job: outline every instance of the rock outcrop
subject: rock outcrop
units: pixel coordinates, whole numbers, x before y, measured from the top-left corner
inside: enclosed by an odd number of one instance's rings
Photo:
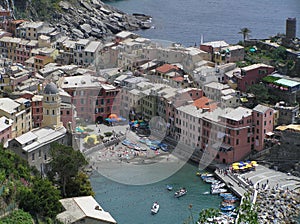
[[[124,30],[131,31],[141,29],[150,28],[148,24],[152,17],[141,14],[128,14],[106,4],[99,0],[92,0],[88,1],[84,0],[67,0],[59,1],[56,3],[51,3],[51,1],[43,0],[48,3],[44,7],[40,5],[36,5],[31,1],[23,1],[15,0],[15,1],[5,5],[2,7],[10,7],[10,9],[17,9],[16,4],[19,9],[27,5],[23,15],[19,15],[18,18],[22,18],[26,14],[27,19],[36,20],[34,21],[40,20],[49,22],[50,26],[57,28],[57,30],[62,31],[67,35],[74,38],[87,38],[102,39]]]

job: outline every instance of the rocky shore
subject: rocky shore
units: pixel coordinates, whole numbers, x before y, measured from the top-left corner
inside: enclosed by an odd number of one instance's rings
[[[269,190],[260,190],[256,200],[257,209],[258,213],[259,223],[286,223],[284,224],[291,223],[299,223],[293,218],[299,216],[300,210],[300,195],[299,191],[294,190],[292,191],[288,190],[276,189],[271,189]]]
[[[87,1],[81,0],[76,3],[78,4],[73,4],[68,1],[61,1],[59,5],[63,11],[56,13],[52,22],[51,21],[51,25],[55,27],[60,31],[64,31],[66,35],[74,39],[79,38],[88,38],[103,39],[111,35],[119,32],[125,30],[132,31],[142,29],[150,28],[148,24],[151,20],[151,17],[146,15],[140,14],[136,14],[130,15],[125,13],[106,4],[99,0],[95,0]]]

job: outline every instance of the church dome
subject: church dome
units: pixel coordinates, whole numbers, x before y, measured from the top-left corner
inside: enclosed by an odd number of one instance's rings
[[[47,84],[44,89],[44,93],[47,94],[58,94],[59,92],[57,86],[52,82],[51,82]]]

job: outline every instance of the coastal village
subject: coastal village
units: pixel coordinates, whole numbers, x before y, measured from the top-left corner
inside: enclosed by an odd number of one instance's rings
[[[254,55],[258,46],[275,49],[281,46],[268,40],[244,40],[244,45],[230,44],[223,40],[202,43],[198,46],[185,47],[180,44],[161,41],[154,41],[140,36],[130,31],[117,31],[104,41],[90,34],[95,31],[88,25],[83,25],[71,35],[42,21],[15,20],[1,11],[1,17],[5,18],[0,25],[0,141],[5,150],[10,150],[24,159],[46,177],[48,170],[47,164],[51,161],[50,145],[54,142],[70,146],[86,155],[120,143],[129,148],[130,143],[126,144],[126,133],[133,132],[138,136],[165,136],[163,142],[170,148],[162,151],[163,155],[172,154],[171,146],[181,148],[174,156],[184,157],[208,167],[216,168],[216,175],[225,183],[231,183],[235,194],[241,197],[250,190],[252,200],[262,204],[271,202],[274,206],[274,214],[263,209],[259,210],[261,223],[267,223],[276,218],[279,224],[299,213],[299,190],[300,176],[299,151],[293,151],[289,147],[299,148],[300,125],[299,108],[300,78],[281,73],[274,66],[261,62],[243,66],[237,66],[244,61],[249,46]],[[117,223],[115,219],[98,204],[92,196],[60,199],[65,211],[56,216],[62,223],[77,223],[84,219],[88,224],[97,219],[101,223]],[[286,24],[286,34],[282,43],[295,48],[298,39],[298,50],[287,48],[288,57],[294,62],[295,71],[300,75],[299,40],[296,36],[296,19],[288,18]],[[276,102],[261,103],[257,101],[257,96],[248,90],[250,86],[262,85],[276,97]],[[247,172],[233,172],[232,164],[249,160],[258,161],[259,165],[255,171]],[[257,179],[254,184],[249,181],[251,172],[265,172],[281,170],[282,163],[288,170],[279,177],[276,173],[268,179]],[[155,152],[162,149],[162,145],[146,150]],[[93,136],[83,129],[88,126],[92,130]],[[265,164],[270,170],[264,170],[260,163]],[[259,188],[259,184],[269,180],[263,187]],[[160,118],[151,124],[151,118]],[[289,158],[288,164],[281,157]],[[127,128],[119,131],[119,125]],[[102,135],[109,131],[113,134]],[[279,198],[278,203],[271,201]]]

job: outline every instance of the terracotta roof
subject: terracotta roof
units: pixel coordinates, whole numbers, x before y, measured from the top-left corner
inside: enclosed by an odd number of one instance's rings
[[[213,111],[214,110],[218,107],[217,104],[217,103],[206,97],[202,97],[200,98],[196,100],[195,100],[193,105],[197,107],[197,108],[204,109],[209,109],[209,111]]]
[[[171,79],[177,82],[183,82],[184,80],[184,78],[180,76],[178,76]]]
[[[169,64],[165,64],[161,66],[157,68],[156,67],[156,71],[162,73],[166,73],[172,70],[178,70],[180,69],[176,66]]]

